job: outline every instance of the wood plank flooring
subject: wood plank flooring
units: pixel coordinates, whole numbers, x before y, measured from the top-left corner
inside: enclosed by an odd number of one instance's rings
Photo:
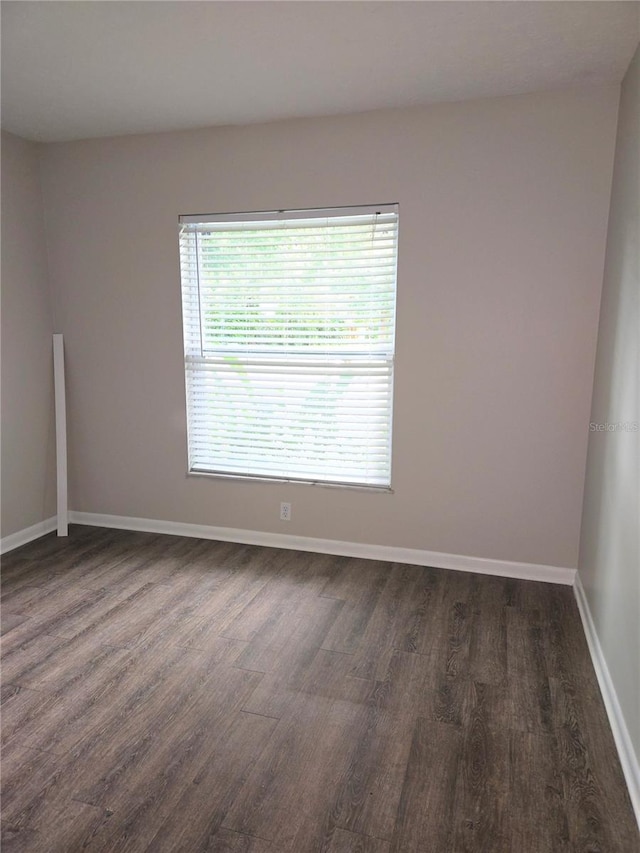
[[[68,540],[47,536],[2,558],[2,850],[36,853],[138,853],[597,853],[639,853],[640,839],[570,588],[403,565],[191,539],[75,526]]]

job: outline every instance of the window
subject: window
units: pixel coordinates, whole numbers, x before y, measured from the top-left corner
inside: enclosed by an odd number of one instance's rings
[[[180,217],[180,242],[188,432],[189,471],[223,475],[390,488],[390,476],[398,216],[396,204],[377,207]]]

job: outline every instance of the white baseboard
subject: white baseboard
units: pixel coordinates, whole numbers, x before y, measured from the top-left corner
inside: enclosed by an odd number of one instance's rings
[[[577,572],[574,587],[575,595],[591,656],[622,767],[637,822],[640,828],[640,762],[635,752],[614,685],[596,630],[586,595],[579,575]]]
[[[22,530],[6,536],[0,539],[0,554],[4,554],[43,536],[55,530],[57,525],[57,518],[54,516],[42,521]]]
[[[506,577],[573,585],[576,569],[488,559],[400,547],[375,545],[223,527],[71,511],[69,515],[69,522],[88,525],[218,540],[271,547],[315,552],[456,570]]]

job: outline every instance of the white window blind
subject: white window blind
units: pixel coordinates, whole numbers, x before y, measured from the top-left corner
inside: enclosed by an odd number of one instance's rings
[[[398,219],[396,204],[367,208],[180,217],[180,246],[190,471],[249,477],[385,487],[390,487],[392,406]]]

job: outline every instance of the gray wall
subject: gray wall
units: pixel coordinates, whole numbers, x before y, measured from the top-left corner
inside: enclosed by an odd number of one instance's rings
[[[47,278],[47,265],[37,145],[3,132],[1,152],[2,182],[2,298],[1,398],[2,414],[2,497],[1,532],[4,537],[51,517],[55,512],[55,452],[54,441],[52,342],[53,325]]]
[[[580,552],[579,571],[595,626],[636,753],[640,759],[640,432],[619,429],[590,432]],[[627,73],[622,88],[598,342],[591,420],[593,424],[640,424],[640,48]]]
[[[619,87],[529,95],[338,117],[49,145],[43,148],[42,169],[52,290],[67,346],[71,508],[82,511],[207,524],[569,567],[576,567],[599,302],[603,267]],[[178,214],[378,203],[400,202],[400,230],[393,475],[394,494],[186,477],[186,434],[177,232]],[[279,522],[279,501],[293,501],[293,521]]]

